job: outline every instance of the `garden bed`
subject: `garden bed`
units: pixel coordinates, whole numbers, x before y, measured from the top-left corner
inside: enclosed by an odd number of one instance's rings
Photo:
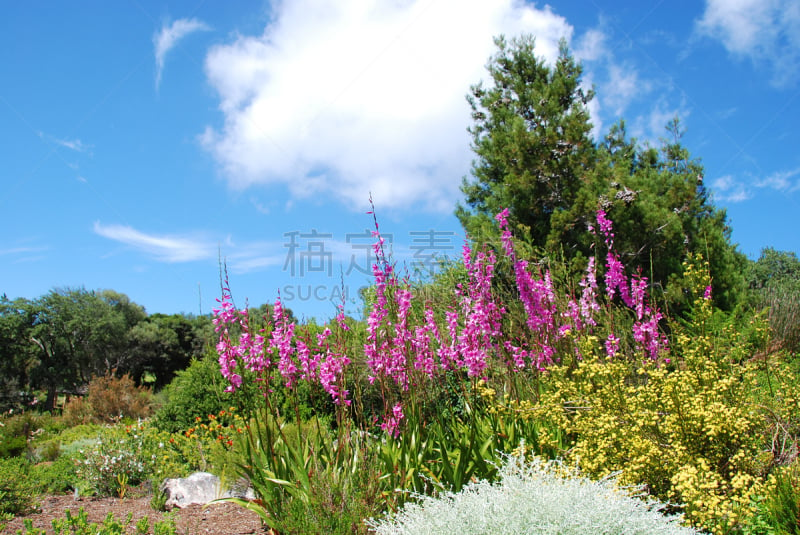
[[[140,493],[124,499],[112,498],[80,498],[76,501],[73,495],[47,496],[41,498],[40,506],[35,513],[17,517],[7,523],[6,527],[0,533],[13,534],[22,529],[24,520],[30,518],[35,528],[46,529],[52,534],[52,520],[64,517],[66,511],[70,510],[75,516],[82,507],[92,523],[101,523],[109,513],[124,521],[129,514],[133,514],[127,532],[131,534],[136,533],[135,525],[142,517],[147,516],[151,527],[157,522],[167,520],[171,514],[176,524],[178,534],[235,535],[266,533],[262,528],[258,515],[234,504],[222,503],[205,506],[195,505],[168,513],[153,510],[150,504],[151,496]]]

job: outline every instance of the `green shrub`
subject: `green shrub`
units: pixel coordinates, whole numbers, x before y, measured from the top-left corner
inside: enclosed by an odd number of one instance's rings
[[[749,520],[742,531],[744,535],[795,535],[800,534],[800,467],[795,464],[790,467],[782,467],[775,471],[769,478],[766,485],[764,496],[758,497],[754,500],[756,513]]]
[[[58,426],[54,426],[54,419],[48,414],[40,414],[28,411],[2,419],[0,430],[0,458],[7,458],[21,455],[28,450],[29,442],[35,438],[46,436],[50,429],[56,430]]]
[[[17,457],[23,455],[27,449],[27,441],[25,437],[21,436],[11,436],[9,437],[4,437],[0,442],[0,458],[4,459]]]
[[[643,501],[631,495],[631,489],[619,489],[612,480],[606,479],[596,482],[577,476],[574,471],[557,462],[543,462],[537,459],[527,464],[518,457],[510,457],[500,471],[500,480],[494,484],[484,481],[469,484],[459,493],[444,493],[438,497],[418,496],[419,503],[407,503],[400,511],[380,520],[371,520],[367,523],[380,534],[460,534],[544,534],[580,535],[591,533],[618,534],[687,534],[697,533],[694,529],[681,526],[677,517],[666,517],[659,512],[665,505],[654,501]]]
[[[358,473],[351,473],[315,457],[311,458],[310,469],[317,474],[310,488],[307,503],[299,499],[291,500],[282,523],[282,533],[311,533],[344,534],[367,533],[367,527],[363,519],[379,514],[385,509],[386,501],[382,493],[380,465],[374,452],[368,452],[365,448],[358,452],[360,464],[353,463],[352,468],[358,467]]]
[[[30,476],[36,483],[43,493],[56,494],[64,493],[73,489],[78,485],[75,461],[71,458],[66,456],[62,456],[53,461],[42,463],[32,466],[30,472]]]
[[[777,347],[783,348],[792,353],[800,352],[800,282],[794,280],[790,281],[783,281],[757,291],[757,304],[768,309],[768,320],[773,333],[773,341]]]
[[[62,412],[62,417],[65,423],[70,427],[94,423],[95,419],[93,415],[92,408],[86,399],[82,397],[72,397],[65,405]]]
[[[55,437],[40,443],[40,447],[46,447],[49,442],[55,442],[59,444],[59,450],[61,455],[72,455],[94,442],[103,429],[102,426],[95,424],[81,424],[64,430]]]
[[[46,462],[55,461],[61,455],[61,445],[59,440],[48,440],[35,448],[33,452],[33,459],[39,462]]]
[[[204,418],[211,414],[216,414],[221,410],[229,408],[233,401],[230,395],[224,392],[225,387],[224,382],[219,372],[219,366],[213,354],[209,353],[203,359],[193,361],[187,369],[179,372],[170,384],[165,388],[167,401],[156,413],[152,421],[155,428],[172,433],[183,431],[193,426],[196,418]]]
[[[91,490],[102,496],[116,496],[123,497],[128,487],[139,484],[148,477],[149,470],[148,461],[142,457],[142,443],[138,435],[129,435],[122,427],[106,428],[92,446],[80,452],[76,472],[79,483],[79,490],[83,492]]]
[[[30,463],[26,459],[17,457],[9,459],[0,459],[0,514],[10,514],[15,515],[29,511],[35,506],[35,498],[39,490],[33,478],[29,477]]]
[[[10,513],[0,513],[0,532],[4,531],[6,527],[6,523],[14,518],[14,515]]]

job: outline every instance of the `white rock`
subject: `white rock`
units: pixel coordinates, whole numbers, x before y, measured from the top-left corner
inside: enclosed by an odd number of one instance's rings
[[[252,488],[241,482],[235,484],[232,489],[221,492],[221,486],[220,479],[215,475],[205,472],[197,472],[186,478],[165,479],[159,489],[166,494],[165,508],[170,510],[176,507],[183,508],[193,504],[203,505],[220,498],[237,497],[248,499],[256,499]]]

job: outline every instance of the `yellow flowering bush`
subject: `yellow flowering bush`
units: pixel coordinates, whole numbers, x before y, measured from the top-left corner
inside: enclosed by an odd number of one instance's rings
[[[496,401],[496,410],[526,407],[518,414],[562,429],[566,442],[565,458],[578,464],[587,475],[601,478],[617,472],[622,485],[643,485],[649,493],[680,508],[692,524],[720,534],[736,529],[752,512],[753,499],[763,488],[765,475],[773,460],[771,454],[764,450],[764,407],[753,401],[753,392],[758,392],[759,364],[751,358],[767,333],[761,317],[756,316],[750,329],[734,329],[730,321],[716,326],[708,293],[708,271],[701,259],[692,258],[685,265],[685,278],[692,282],[697,295],[690,322],[672,325],[670,353],[666,357],[636,361],[639,356],[610,358],[596,335],[584,331],[575,342],[579,356],[562,358],[561,365],[552,367],[540,380],[544,386],[532,401]],[[776,410],[775,420],[785,421],[792,406],[800,397],[787,394],[781,408]]]

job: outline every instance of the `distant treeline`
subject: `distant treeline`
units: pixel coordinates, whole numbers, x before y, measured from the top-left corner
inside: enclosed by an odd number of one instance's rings
[[[45,410],[55,408],[59,395],[80,395],[93,376],[129,374],[136,383],[159,389],[169,383],[177,371],[185,369],[193,358],[198,358],[216,343],[211,315],[147,314],[142,306],[133,302],[124,294],[112,290],[56,289],[37,299],[10,299],[4,294],[0,299],[0,410],[6,411],[24,404],[35,403],[34,391],[46,393]]]

